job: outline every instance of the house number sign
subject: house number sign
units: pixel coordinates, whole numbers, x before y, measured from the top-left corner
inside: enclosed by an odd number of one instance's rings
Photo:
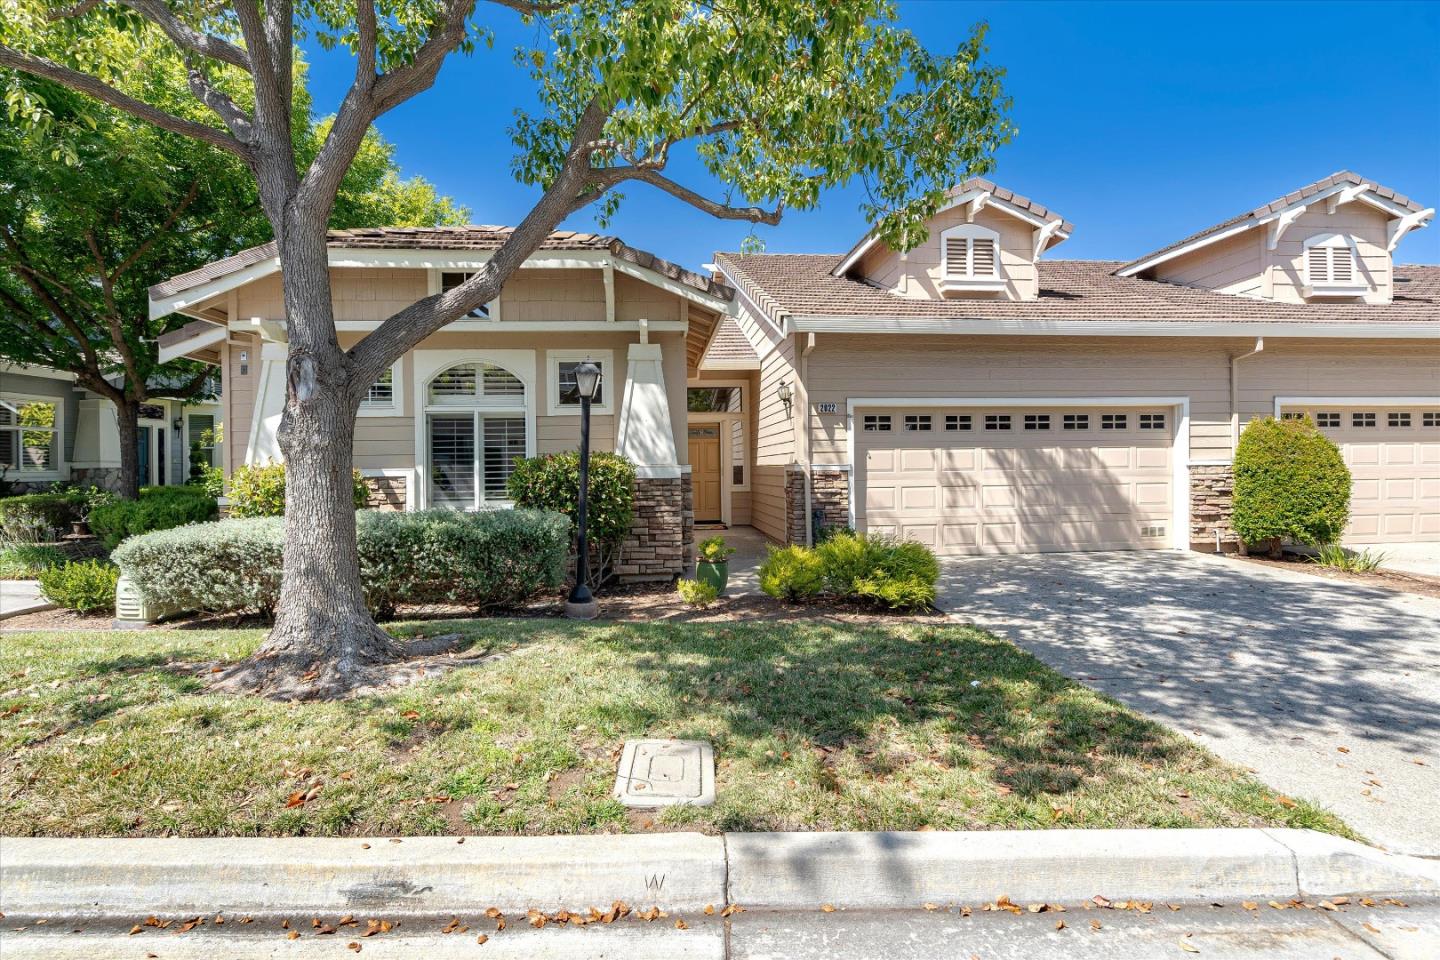
[[[834,414],[838,413],[838,403],[833,401],[827,401],[825,402],[818,402],[817,407],[818,413],[823,414]]]

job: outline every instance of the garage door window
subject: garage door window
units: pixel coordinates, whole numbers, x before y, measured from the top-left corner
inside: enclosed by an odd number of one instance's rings
[[[985,420],[985,430],[1007,430],[1011,429],[1011,415],[986,415]]]
[[[1103,414],[1101,418],[1101,423],[1102,429],[1110,430],[1113,429],[1126,429],[1128,425],[1128,414]]]
[[[1422,425],[1426,427],[1433,427],[1440,426],[1440,413],[1432,412],[1427,412],[1423,414]]]
[[[1166,416],[1161,412],[1160,414],[1139,414],[1139,423],[1140,429],[1165,429],[1166,423]]]
[[[1065,430],[1088,430],[1090,426],[1090,417],[1086,414],[1065,414],[1063,417],[1063,426]]]
[[[932,419],[930,415],[905,415],[904,428],[906,432],[929,431],[932,429]]]
[[[1376,414],[1372,412],[1363,413],[1358,412],[1352,413],[1351,426],[1358,428],[1372,428],[1376,426]]]
[[[1411,426],[1411,414],[1407,412],[1390,412],[1387,417],[1387,423],[1390,428],[1407,428]]]
[[[1046,430],[1050,429],[1050,416],[1041,414],[1028,414],[1024,416],[1024,428],[1027,430]]]
[[[891,417],[888,415],[865,415],[863,419],[863,429],[866,431],[876,432],[874,431],[886,432],[891,430]]]
[[[963,430],[967,431],[972,429],[972,417],[968,415],[947,415],[945,418],[945,429],[948,431],[958,431]]]
[[[1318,426],[1324,428],[1339,428],[1341,424],[1341,414],[1333,412],[1322,412],[1317,414],[1316,421]]]

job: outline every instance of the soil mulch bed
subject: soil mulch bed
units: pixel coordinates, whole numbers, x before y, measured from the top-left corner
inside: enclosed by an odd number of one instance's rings
[[[1369,572],[1350,572],[1323,565],[1296,554],[1286,554],[1281,560],[1275,560],[1258,556],[1240,557],[1235,555],[1230,558],[1246,563],[1295,571],[1326,579],[1333,580],[1440,599],[1440,577],[1436,577],[1381,569]]]

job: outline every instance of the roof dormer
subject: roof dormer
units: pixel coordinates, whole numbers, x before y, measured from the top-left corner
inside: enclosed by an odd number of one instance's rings
[[[909,299],[976,299],[1035,300],[1039,290],[1036,262],[1046,250],[1067,238],[1073,229],[1063,218],[1035,202],[982,179],[973,178],[949,191],[945,202],[927,224],[928,239],[910,251],[897,253],[872,235],[859,242],[833,271],[833,276],[854,278]]]

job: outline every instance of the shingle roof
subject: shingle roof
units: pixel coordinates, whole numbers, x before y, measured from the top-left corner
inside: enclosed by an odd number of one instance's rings
[[[513,232],[512,226],[472,225],[461,227],[385,227],[329,231],[328,246],[334,249],[453,250],[497,250]],[[733,298],[733,290],[718,281],[628,245],[616,237],[569,231],[555,231],[541,243],[539,249],[551,251],[578,250],[608,251],[615,257],[659,273],[672,280],[723,300]],[[272,241],[168,279],[150,287],[151,299],[168,297],[229,275],[278,256],[276,244]]]
[[[1210,235],[1253,219],[1262,218],[1340,184],[1358,185],[1364,183],[1369,183],[1376,195],[1414,212],[1420,212],[1425,208],[1408,197],[1349,170],[1343,170],[1214,225],[1206,228],[1117,267],[1117,270],[1126,270],[1146,261],[1184,247]]]
[[[969,320],[1124,321],[1194,322],[1255,321],[1440,321],[1440,265],[1396,265],[1394,300],[1390,305],[1344,304],[1290,304],[1244,297],[1152,280],[1114,277],[1117,261],[1039,260],[1040,297],[1029,301],[974,299],[936,301],[901,297],[860,281],[832,276],[839,255],[721,253],[716,260],[740,283],[758,288],[782,310],[795,316],[886,317]]]
[[[726,361],[758,361],[758,355],[742,331],[736,319],[732,317],[725,317],[713,337],[705,355],[707,360]]]

